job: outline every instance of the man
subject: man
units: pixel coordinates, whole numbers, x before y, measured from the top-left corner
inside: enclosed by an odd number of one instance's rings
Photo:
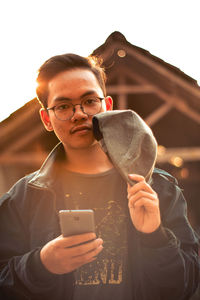
[[[112,98],[106,95],[105,84],[105,75],[97,60],[91,57],[85,58],[71,54],[67,54],[54,57],[45,62],[39,69],[37,95],[42,106],[40,113],[43,124],[48,131],[54,131],[61,143],[51,153],[40,170],[23,178],[0,200],[0,235],[1,239],[0,254],[1,277],[0,282],[0,299],[124,299],[129,300],[188,299],[195,290],[198,282],[198,269],[197,242],[194,233],[187,220],[184,198],[174,179],[167,173],[157,170],[152,174],[152,179],[148,184],[143,176],[136,174],[128,174],[129,180],[135,184],[127,184],[94,137],[93,130],[93,116],[112,109]],[[62,236],[59,225],[58,212],[62,209],[89,209],[95,210],[96,233],[89,233],[67,237]]]

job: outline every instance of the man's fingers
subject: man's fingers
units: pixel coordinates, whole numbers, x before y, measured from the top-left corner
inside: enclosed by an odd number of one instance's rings
[[[74,257],[72,257],[71,261],[71,265],[72,269],[76,269],[87,263],[89,263],[95,260],[96,260],[97,257],[99,253],[103,250],[103,246],[101,244],[98,248],[94,249],[93,250],[89,252],[84,254],[85,255],[81,255]]]
[[[85,234],[77,235],[66,237],[60,236],[55,240],[57,248],[58,247],[63,248],[72,247],[79,244],[96,239],[96,234],[94,233],[87,233]]]
[[[82,245],[72,248],[66,248],[62,250],[62,253],[66,252],[67,253],[63,254],[63,258],[64,258],[66,254],[70,257],[70,268],[73,270],[78,268],[87,263],[89,263],[95,260],[100,252],[103,250],[102,242],[104,242],[100,239],[98,239],[93,242],[88,243],[88,245],[86,244]],[[68,267],[69,266],[69,262],[65,265]]]
[[[78,246],[72,248],[68,248],[68,253],[72,256],[70,257],[75,257],[84,255],[89,252],[91,252],[98,248],[98,247],[102,246],[103,242],[103,240],[99,238],[97,239],[92,241]]]
[[[153,190],[149,184],[144,181],[141,181],[135,184],[135,185],[131,187],[129,185],[128,190],[128,197],[132,194],[136,194],[137,192],[142,190],[152,194],[155,194],[154,190]]]
[[[130,200],[129,205],[130,210],[132,208],[136,209],[135,208],[143,207],[142,206],[147,209],[151,208],[155,209],[154,208],[158,207],[157,203],[148,198],[143,198],[139,199],[137,201],[133,202],[131,202]]]
[[[136,174],[130,174],[128,175],[130,179],[138,182],[143,181],[145,181],[145,178],[143,176]]]
[[[97,258],[95,257],[101,252],[103,248],[102,244],[98,246],[99,247],[94,248],[87,252],[82,252],[82,254],[80,253],[76,256],[72,256],[72,259],[74,259],[78,262],[83,262],[84,260],[84,262],[89,260],[93,258]]]
[[[157,203],[158,201],[157,196],[156,198],[156,194],[152,194],[144,191],[142,190],[139,191],[135,194],[134,195],[130,195],[129,200],[129,206],[130,204],[133,208],[135,202],[136,202],[140,199],[147,198],[145,199],[149,199],[149,200]]]
[[[159,226],[161,222],[160,218],[159,203],[158,195],[146,181],[144,177],[140,175],[129,174],[129,178],[135,182],[137,182],[132,186],[128,185],[128,204],[131,217],[133,224],[136,228],[138,230],[142,232],[147,233],[154,232]]]
[[[138,182],[133,186],[128,186],[128,192],[129,208],[134,208],[140,206],[154,206],[154,203],[157,207],[158,205],[158,198],[156,193],[151,187],[147,182],[146,184],[145,178],[142,176],[141,175],[129,174],[129,177]]]

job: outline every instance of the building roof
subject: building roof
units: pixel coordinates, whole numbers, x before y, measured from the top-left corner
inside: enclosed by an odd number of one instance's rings
[[[115,98],[115,108],[122,109],[130,108],[139,113],[152,128],[160,144],[166,147],[175,148],[179,147],[176,151],[180,152],[180,146],[184,152],[185,157],[191,157],[191,153],[188,152],[189,147],[192,152],[195,159],[200,160],[200,154],[199,150],[200,144],[199,134],[200,126],[200,88],[195,80],[177,68],[150,53],[151,52],[131,44],[126,39],[120,32],[113,32],[106,40],[104,44],[98,47],[92,54],[101,56],[103,60],[103,64],[108,78],[107,83],[107,91]],[[54,134],[45,131],[39,117],[38,111],[40,107],[36,99],[32,99],[22,107],[12,114],[6,119],[0,123],[0,163],[5,165],[15,163],[35,164],[39,165],[49,151],[58,141]]]

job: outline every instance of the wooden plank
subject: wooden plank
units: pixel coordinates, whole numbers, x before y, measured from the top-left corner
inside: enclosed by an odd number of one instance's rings
[[[20,117],[18,117],[12,118],[10,122],[4,126],[4,125],[3,121],[1,124],[0,137],[1,138],[2,136],[9,135],[9,133],[15,131],[17,127],[23,126],[28,122],[30,122],[30,119],[33,118],[33,114],[35,113],[37,105],[33,102],[38,100],[35,99],[34,97],[34,99],[29,102],[33,101],[31,102],[33,103],[26,103],[27,106],[26,111],[24,107],[19,108],[21,109]],[[38,114],[39,116],[39,111]]]
[[[168,103],[166,103],[162,105],[157,109],[155,110],[144,119],[146,123],[150,126],[152,126],[156,123],[170,111],[172,107],[172,105]]]
[[[125,94],[118,94],[117,109],[122,110],[128,109],[127,108],[127,95]]]
[[[44,131],[45,130],[42,124],[43,123],[38,123],[35,127],[30,130],[32,131],[27,131],[25,134],[14,140],[10,146],[6,148],[5,154],[6,153],[11,152],[15,152],[19,150],[24,148],[27,145],[35,138],[41,135]]]
[[[127,109],[127,93],[122,91],[123,92],[119,92],[118,95],[118,100],[117,105],[119,110],[122,110]],[[121,86],[125,85],[125,77],[120,74],[118,81],[120,87]]]
[[[155,89],[152,85],[149,84],[145,85],[130,85],[123,84],[119,85],[109,85],[107,86],[107,90],[108,94],[122,94],[120,93],[129,94],[138,94],[152,93],[156,90]]]
[[[108,59],[113,55],[114,51],[115,50],[111,51],[111,49],[123,49],[125,50],[127,54],[128,54],[144,65],[145,65],[154,70],[169,81],[173,82],[173,84],[177,84],[180,87],[184,89],[194,96],[200,99],[200,87],[197,85],[195,86],[188,82],[187,81],[186,79],[182,78],[167,68],[167,66],[163,66],[158,62],[157,62],[150,57],[147,56],[136,49],[131,45],[131,46],[123,44],[119,42],[113,42],[111,46],[112,46],[112,48],[108,46],[106,50],[102,51],[102,56],[104,56],[104,60]],[[153,56],[150,52],[148,53]]]
[[[173,94],[169,94],[160,89],[159,87],[152,84],[148,80],[133,72],[130,72],[130,70],[127,70],[128,77],[129,77],[134,80],[136,79],[142,83],[143,81],[143,85],[136,86],[133,85],[132,88],[129,84],[126,88],[122,87],[125,89],[129,92],[133,88],[133,92],[136,93],[138,88],[138,93],[141,92],[142,94],[142,86],[144,87],[144,93],[148,93],[148,86],[149,86],[151,90],[149,91],[150,93],[154,93],[162,100],[163,100],[172,106],[173,106],[182,113],[193,120],[194,121],[198,123],[200,123],[200,114],[189,106],[184,100],[177,95]],[[126,72],[124,68],[122,73]],[[111,86],[114,90],[114,85],[113,87]],[[141,91],[139,87],[141,86]],[[146,90],[145,92],[145,88],[146,86]]]
[[[182,99],[177,96],[168,94],[164,92],[160,89],[156,87],[154,87],[154,90],[157,95],[162,99],[168,103],[173,106],[178,110],[199,124],[200,124],[200,114],[188,106]]]
[[[194,86],[186,81],[186,80],[175,74],[166,67],[163,66],[157,62],[146,56],[140,53],[139,50],[134,49],[130,47],[126,47],[126,49],[127,53],[134,57],[136,59],[140,62],[154,70],[159,74],[171,81],[175,84],[186,90],[195,97],[199,98],[200,100],[200,89],[198,86]],[[113,47],[117,48],[120,44],[114,42]]]
[[[179,111],[199,124],[200,124],[200,114],[194,110],[186,103],[180,98],[176,95],[171,95],[166,93],[157,87],[150,84],[142,85],[127,85],[123,84],[125,85],[109,85],[107,89],[109,94],[123,94],[121,93],[128,94],[137,94],[142,93],[140,94],[150,93],[155,94],[161,99],[168,103],[169,106],[173,106],[174,107]]]

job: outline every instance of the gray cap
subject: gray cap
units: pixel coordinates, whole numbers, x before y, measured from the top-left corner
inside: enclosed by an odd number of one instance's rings
[[[115,166],[126,181],[132,185],[135,183],[129,179],[128,174],[138,174],[145,177],[146,181],[150,180],[156,160],[157,150],[157,142],[151,130],[138,114],[131,110],[114,110],[97,114],[93,118],[93,130],[95,138],[98,140],[103,150],[108,156],[113,164]]]

